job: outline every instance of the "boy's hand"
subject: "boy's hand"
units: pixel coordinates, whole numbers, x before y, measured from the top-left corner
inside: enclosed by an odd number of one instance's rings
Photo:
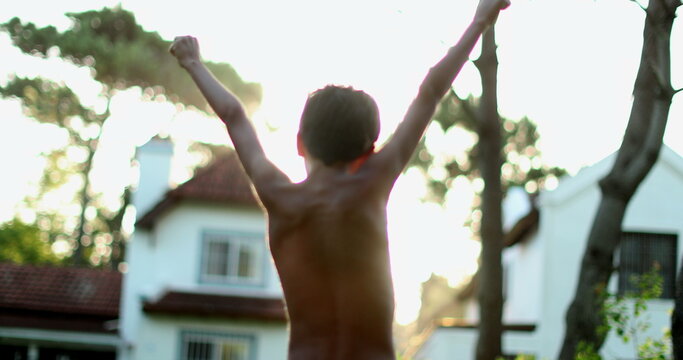
[[[180,65],[185,68],[193,62],[200,62],[199,47],[197,39],[191,36],[179,36],[174,39],[174,41],[169,50],[171,54],[177,58]]]
[[[480,0],[479,4],[476,11],[474,21],[482,24],[486,26],[489,26],[495,22],[500,10],[507,8],[510,4],[510,0]]]

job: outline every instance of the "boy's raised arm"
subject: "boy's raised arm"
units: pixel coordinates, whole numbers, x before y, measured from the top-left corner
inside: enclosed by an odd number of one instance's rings
[[[472,50],[482,33],[494,22],[500,10],[506,8],[509,4],[509,0],[480,0],[473,20],[459,40],[437,64],[431,68],[421,85],[417,96],[409,107],[403,120],[399,125],[391,138],[377,156],[383,158],[387,165],[385,174],[394,178],[398,176],[408,162],[428,125],[439,102],[452,85],[455,78],[468,59]]]
[[[247,117],[242,104],[237,98],[217,80],[201,61],[197,39],[190,36],[182,36],[175,39],[169,51],[178,59],[180,64],[190,75],[212,108],[225,124],[236,151],[245,170],[263,201],[268,200],[263,198],[262,190],[269,184],[274,184],[278,180],[287,180],[286,176],[267,159],[253,126]]]

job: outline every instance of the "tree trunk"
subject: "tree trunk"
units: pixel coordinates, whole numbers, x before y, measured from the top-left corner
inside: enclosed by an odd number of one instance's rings
[[[475,63],[480,73],[482,84],[482,94],[479,107],[477,132],[479,137],[478,150],[480,172],[485,185],[482,194],[481,240],[482,244],[480,274],[480,284],[478,296],[480,320],[476,354],[476,360],[493,360],[502,354],[501,344],[502,326],[502,275],[501,254],[503,246],[501,203],[502,199],[501,176],[502,154],[501,126],[497,108],[497,60],[494,28],[492,26],[483,36],[481,56]]]
[[[86,229],[87,225],[86,212],[91,200],[90,189],[90,173],[92,169],[95,154],[97,151],[104,127],[104,124],[110,115],[110,108],[112,99],[114,94],[110,89],[104,92],[107,99],[105,112],[98,116],[98,120],[99,129],[96,137],[85,141],[83,145],[89,153],[84,164],[82,173],[84,178],[83,186],[80,193],[79,202],[80,208],[79,221],[76,235],[76,246],[71,257],[72,264],[79,266],[85,266],[89,264],[85,257],[84,246],[85,248],[84,239],[88,232]],[[74,134],[74,139],[78,139],[79,134]],[[95,240],[90,239],[90,245]]]
[[[599,350],[607,334],[598,330],[604,323],[601,313],[604,298],[602,294],[613,271],[613,255],[620,243],[622,221],[631,197],[657,160],[661,146],[672,97],[674,92],[670,84],[670,36],[676,8],[680,5],[680,0],[653,0],[649,2],[644,29],[644,39],[639,68],[634,88],[634,99],[628,125],[614,164],[610,172],[599,183],[602,195],[588,238],[582,261],[575,296],[566,314],[566,331],[560,355],[561,360],[573,360],[581,343]]]
[[[673,360],[683,360],[683,266],[681,266],[676,281],[675,304],[671,319],[671,331],[673,350]]]
[[[124,261],[125,255],[126,243],[127,239],[123,231],[122,225],[125,214],[128,207],[131,203],[131,189],[128,185],[124,190],[122,197],[122,204],[115,216],[111,219],[105,220],[105,221],[112,236],[112,241],[111,246],[112,250],[110,259],[108,265],[110,269],[118,269],[119,264]]]
[[[84,248],[86,245],[85,237],[88,235],[86,229],[86,212],[90,202],[90,177],[89,177],[92,167],[94,157],[97,147],[97,140],[90,140],[86,146],[88,153],[87,158],[83,165],[83,169],[82,173],[83,177],[83,183],[80,194],[79,199],[80,210],[78,228],[77,228],[75,249],[71,259],[73,264],[77,266],[85,266],[88,262],[85,256]]]

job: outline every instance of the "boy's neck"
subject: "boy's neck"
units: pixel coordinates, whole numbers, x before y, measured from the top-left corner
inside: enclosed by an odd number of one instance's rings
[[[308,176],[311,176],[312,174],[330,171],[330,170],[337,171],[345,169],[348,163],[340,163],[332,165],[325,165],[322,161],[312,157],[308,156],[309,157],[304,157],[305,165]]]
[[[349,163],[347,167],[347,172],[351,174],[356,172],[374,152],[374,145],[372,145],[367,151],[357,158]]]
[[[331,170],[335,172],[344,171],[350,174],[355,173],[374,152],[374,145],[368,151],[352,161],[331,165],[327,165],[318,159],[310,156],[304,156],[305,165],[308,176],[309,175],[323,171],[329,171]]]

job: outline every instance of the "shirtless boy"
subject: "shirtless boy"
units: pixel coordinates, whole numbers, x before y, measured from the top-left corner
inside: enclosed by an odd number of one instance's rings
[[[290,322],[289,359],[335,359],[374,360],[395,359],[392,332],[394,297],[389,264],[386,222],[386,204],[395,181],[409,160],[442,97],[448,90],[483,31],[495,21],[499,11],[509,4],[506,0],[481,0],[472,22],[456,45],[429,71],[405,116],[389,141],[375,153],[373,149],[379,130],[377,105],[367,94],[351,89],[330,86],[311,94],[303,111],[297,141],[299,152],[305,159],[308,176],[302,183],[293,183],[266,158],[255,131],[238,99],[220,84],[201,62],[197,40],[192,37],[176,37],[170,51],[189,73],[216,113],[225,124],[239,158],[267,213],[270,250],[280,277]]]

